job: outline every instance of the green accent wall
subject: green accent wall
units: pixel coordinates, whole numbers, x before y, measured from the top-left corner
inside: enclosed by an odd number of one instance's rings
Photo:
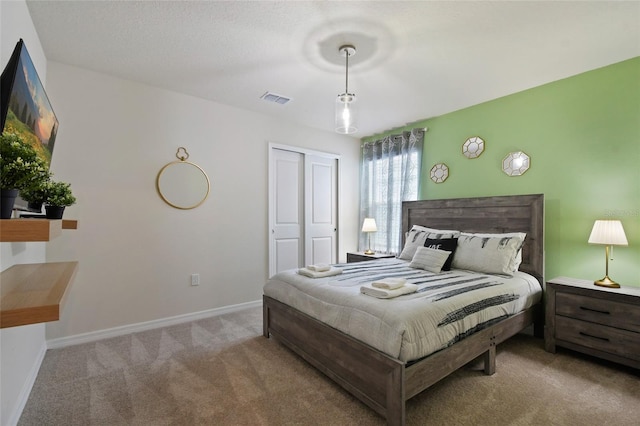
[[[422,164],[421,199],[544,193],[545,197],[545,246],[546,278],[568,276],[593,280],[603,278],[605,271],[605,246],[587,244],[595,219],[620,219],[630,245],[613,248],[613,260],[609,262],[609,276],[623,285],[640,287],[640,56],[632,59],[416,123],[412,127],[427,127]],[[501,171],[502,160],[511,152],[522,150],[531,157],[531,168],[520,177],[509,177]],[[477,159],[468,159],[462,155],[462,145],[467,138],[478,135],[485,139],[485,151]],[[444,183],[436,184],[429,179],[429,171],[433,165],[441,162],[449,166],[449,177]]]

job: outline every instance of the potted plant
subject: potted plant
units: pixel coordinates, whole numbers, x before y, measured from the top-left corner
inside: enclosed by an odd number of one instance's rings
[[[50,180],[45,186],[45,192],[46,196],[44,201],[45,203],[46,217],[50,219],[61,219],[63,215],[65,207],[75,204],[76,200],[75,196],[73,194],[69,183],[58,181],[54,181]]]
[[[32,182],[29,186],[21,190],[20,190],[19,194],[22,199],[28,202],[29,210],[34,211],[41,212],[43,203],[46,199],[47,195],[47,187],[50,181],[50,177],[49,176],[45,179]]]
[[[27,187],[32,183],[48,179],[50,175],[45,162],[38,156],[36,151],[31,146],[24,142],[20,136],[14,133],[7,132],[3,132],[0,138],[0,168],[1,214],[0,218],[5,219],[10,218],[12,213],[14,203],[19,191]]]

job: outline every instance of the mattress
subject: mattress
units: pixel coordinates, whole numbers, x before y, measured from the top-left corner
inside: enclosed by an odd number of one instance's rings
[[[371,261],[333,265],[342,270],[342,274],[324,278],[309,278],[299,274],[296,270],[284,271],[273,276],[264,286],[265,295],[288,305],[393,357],[405,362],[417,360],[449,346],[471,334],[527,309],[541,300],[542,290],[538,281],[531,275],[518,271],[511,277],[500,276],[453,269],[436,274],[420,269],[411,268],[408,261],[392,258]],[[380,299],[360,293],[360,286],[388,277],[401,277],[418,286],[418,290],[414,293],[390,299]]]

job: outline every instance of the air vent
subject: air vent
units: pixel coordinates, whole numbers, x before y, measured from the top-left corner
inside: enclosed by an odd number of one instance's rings
[[[292,99],[287,97],[270,92],[265,92],[260,98],[267,101],[277,103],[283,105],[289,102]]]

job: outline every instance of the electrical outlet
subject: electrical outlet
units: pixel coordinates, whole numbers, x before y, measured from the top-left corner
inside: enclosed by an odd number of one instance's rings
[[[199,274],[191,274],[191,285],[194,286],[198,286],[200,283],[200,278]]]

